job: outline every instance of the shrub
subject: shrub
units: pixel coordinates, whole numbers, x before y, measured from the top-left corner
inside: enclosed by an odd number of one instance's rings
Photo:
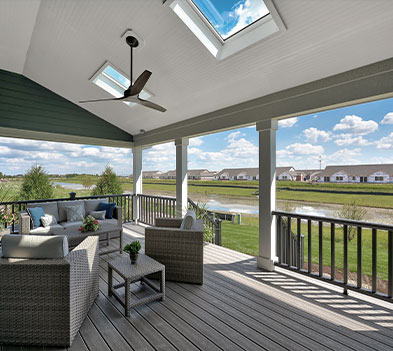
[[[358,221],[362,221],[366,218],[367,212],[365,208],[359,206],[357,202],[354,199],[351,203],[347,204],[344,205],[341,209],[341,210],[336,212],[336,216],[340,217],[340,218]],[[356,227],[352,226],[348,226],[348,239],[349,241],[353,240],[356,234]]]
[[[110,166],[108,165],[105,169],[103,173],[101,175],[95,187],[92,192],[92,195],[99,195],[118,194],[122,194],[123,192],[121,184],[119,179]]]
[[[42,166],[36,165],[38,166],[34,166],[24,175],[20,193],[20,198],[24,200],[47,199],[53,197],[53,187],[49,177]]]

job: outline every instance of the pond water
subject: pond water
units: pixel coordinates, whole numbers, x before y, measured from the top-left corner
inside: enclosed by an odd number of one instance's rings
[[[259,211],[258,198],[237,198],[218,195],[209,195],[193,194],[192,199],[198,203],[205,204],[209,210],[236,213],[240,213],[258,216]],[[286,211],[287,203],[289,204],[293,212],[299,214],[312,215],[324,217],[338,217],[336,213],[342,208],[342,205],[333,204],[311,203],[292,201],[283,201],[277,200],[276,206],[277,210]],[[388,224],[393,224],[393,209],[385,209],[364,207],[367,213],[365,221]],[[174,193],[161,193],[162,196],[174,196]],[[152,195],[158,195],[157,192],[151,192]]]
[[[57,182],[56,181],[52,183],[56,186],[57,185],[58,185],[66,189],[79,190],[83,190],[88,189],[81,184],[75,183]],[[90,189],[94,188],[95,186],[94,184]]]

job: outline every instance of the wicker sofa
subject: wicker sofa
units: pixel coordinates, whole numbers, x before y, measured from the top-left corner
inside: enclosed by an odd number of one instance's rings
[[[67,218],[65,206],[83,205],[84,215],[86,215],[91,211],[97,211],[100,202],[107,202],[107,199],[95,199],[93,200],[82,200],[60,201],[31,203],[27,204],[27,208],[38,207],[42,207],[46,215],[50,214],[56,217],[58,223],[47,227],[32,228],[31,223],[31,219],[29,215],[26,211],[19,212],[19,234],[49,235],[67,235],[70,248],[76,247],[88,236],[95,235],[99,236],[101,241],[105,241],[109,246],[109,240],[113,238],[120,238],[120,249],[103,251],[103,253],[109,253],[119,250],[121,253],[122,243],[122,207],[115,207],[112,219],[98,220],[100,228],[97,232],[91,232],[81,233],[79,230],[83,221],[67,222]]]
[[[192,230],[180,229],[182,219],[166,218],[155,218],[155,227],[149,227],[145,228],[145,253],[159,262],[165,265],[165,270],[166,280],[173,281],[199,284],[203,284],[203,247],[204,243],[203,234],[203,220],[197,220],[196,224]]]
[[[65,257],[60,259],[26,259],[4,258],[0,249],[0,345],[11,344],[16,345],[60,346],[65,347],[70,346],[98,293],[99,271],[98,237],[88,237]]]

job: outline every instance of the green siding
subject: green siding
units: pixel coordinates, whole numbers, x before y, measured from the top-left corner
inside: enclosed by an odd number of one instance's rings
[[[130,134],[111,124],[40,85],[22,75],[3,70],[0,70],[0,127],[11,128],[31,131],[36,132],[43,132],[82,137],[88,137],[108,140],[132,142],[134,138]]]

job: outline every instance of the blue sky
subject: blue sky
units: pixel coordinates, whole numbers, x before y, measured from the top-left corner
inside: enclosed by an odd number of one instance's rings
[[[298,169],[312,169],[319,168],[319,156],[322,160],[322,166],[341,164],[393,163],[393,98],[280,121],[277,133],[277,166],[293,166]],[[132,153],[130,149],[59,143],[0,137],[0,171],[7,174],[22,174],[33,165],[40,164],[50,173],[88,173],[92,174],[101,173],[107,164],[111,165],[119,175],[128,175],[132,173]],[[258,167],[258,134],[252,126],[190,139],[189,152],[189,169],[205,168],[212,170],[219,170],[223,168]],[[154,146],[143,151],[143,170],[164,170],[175,169],[175,147],[173,142]]]

